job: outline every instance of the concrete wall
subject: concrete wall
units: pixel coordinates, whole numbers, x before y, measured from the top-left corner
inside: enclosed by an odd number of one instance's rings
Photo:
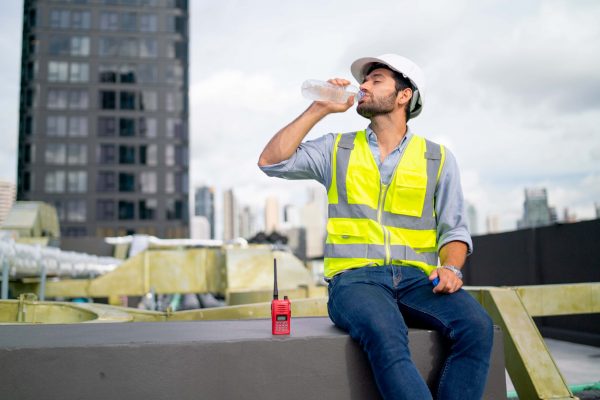
[[[0,398],[13,399],[140,399],[300,399],[379,399],[366,356],[347,334],[339,330],[326,318],[297,318],[292,320],[292,336],[273,337],[270,332],[270,320],[210,321],[159,323],[88,324],[66,325],[13,325],[3,327],[0,339]],[[430,386],[434,385],[443,360],[444,349],[438,334],[422,330],[409,330],[410,346],[417,367]],[[492,364],[485,395],[485,399],[506,399],[506,392],[501,331],[496,331]]]
[[[474,237],[474,252],[469,258],[464,270],[466,285],[512,286],[588,282],[600,282],[600,263],[597,252],[600,241],[600,219],[570,224],[557,224],[550,226]],[[559,339],[572,341],[600,347],[600,314],[568,316],[536,318],[536,322],[543,335]]]

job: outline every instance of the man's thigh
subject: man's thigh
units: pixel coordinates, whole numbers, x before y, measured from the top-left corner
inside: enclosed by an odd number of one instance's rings
[[[353,337],[363,334],[379,334],[377,330],[383,334],[387,331],[398,332],[405,335],[407,330],[393,292],[390,288],[391,276],[385,270],[371,267],[367,267],[346,272],[334,278],[329,284],[329,294],[328,309],[331,320],[338,326],[350,332]]]

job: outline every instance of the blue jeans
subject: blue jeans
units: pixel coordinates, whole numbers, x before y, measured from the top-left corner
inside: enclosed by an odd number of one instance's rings
[[[481,399],[486,383],[493,338],[493,328],[491,319],[477,301],[463,289],[452,294],[434,294],[432,285],[424,272],[415,267],[393,266],[365,267],[347,271],[332,278],[329,284],[328,312],[331,319],[337,326],[349,332],[350,336],[359,343],[368,356],[378,388],[384,399],[405,399],[418,400],[436,398],[442,400],[462,399]],[[449,352],[439,376],[437,386],[430,391],[411,359],[408,343],[408,331],[405,319],[415,321],[422,327],[440,332],[448,340]]]

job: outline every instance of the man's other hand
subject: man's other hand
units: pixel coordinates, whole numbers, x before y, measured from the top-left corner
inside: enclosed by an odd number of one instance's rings
[[[439,282],[433,289],[433,293],[449,294],[453,293],[459,290],[462,286],[463,282],[453,271],[443,268],[436,268],[429,276],[429,280],[433,281],[436,277],[439,278]]]

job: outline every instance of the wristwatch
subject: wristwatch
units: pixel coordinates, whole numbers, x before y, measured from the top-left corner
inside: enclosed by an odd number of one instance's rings
[[[457,268],[455,266],[449,265],[444,265],[438,268],[442,268],[447,269],[455,273],[455,274],[458,278],[462,280],[463,279],[463,275],[461,271]]]

